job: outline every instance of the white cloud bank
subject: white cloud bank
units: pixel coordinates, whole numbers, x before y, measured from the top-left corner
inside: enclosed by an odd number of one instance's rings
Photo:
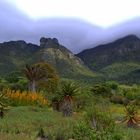
[[[28,16],[33,19],[36,20],[53,17],[58,17],[77,18],[82,19],[91,23],[99,26],[105,28],[115,25],[140,16],[140,0],[5,0],[7,1],[14,5]]]

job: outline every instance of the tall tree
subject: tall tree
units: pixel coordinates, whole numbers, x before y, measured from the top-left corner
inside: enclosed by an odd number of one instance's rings
[[[45,62],[40,62],[38,63],[37,63],[33,65],[26,65],[26,67],[24,69],[24,73],[27,78],[29,82],[29,90],[33,92],[36,92],[36,89],[40,87],[45,88],[51,88],[49,87],[50,85],[52,89],[52,84],[53,86],[55,85],[56,87],[58,80],[58,76],[55,70],[52,66]]]

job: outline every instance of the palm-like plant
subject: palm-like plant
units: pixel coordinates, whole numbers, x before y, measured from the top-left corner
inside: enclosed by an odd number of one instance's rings
[[[126,116],[124,118],[123,122],[126,122],[128,127],[137,127],[140,121],[140,117],[139,119],[136,105],[131,103],[131,104],[125,106],[125,110]]]
[[[28,87],[30,91],[35,92],[36,92],[36,82],[42,78],[43,78],[43,73],[41,71],[43,70],[38,67],[34,65],[29,66],[31,65],[26,65],[25,69],[24,70],[25,75],[29,81],[29,87]]]
[[[78,86],[71,82],[67,83],[66,83],[62,86],[62,90],[61,93],[62,93],[61,97],[62,101],[61,99],[62,108],[61,106],[63,114],[65,116],[71,116],[73,112],[73,101],[74,97],[79,90]]]
[[[29,82],[29,90],[33,92],[36,92],[37,85],[40,85],[38,84],[45,86],[46,86],[46,84],[48,81],[51,82],[49,81],[53,82],[49,79],[54,79],[55,82],[54,83],[57,81],[58,77],[55,71],[48,63],[44,62],[42,62],[32,65],[26,65],[25,69],[23,71]]]

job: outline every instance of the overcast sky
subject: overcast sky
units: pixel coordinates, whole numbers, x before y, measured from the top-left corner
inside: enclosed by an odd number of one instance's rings
[[[12,40],[25,40],[25,41],[39,44],[39,40],[41,36],[50,37],[54,37],[58,38],[60,43],[64,45],[72,51],[76,53],[84,49],[89,47],[93,47],[100,44],[109,42],[129,34],[135,34],[140,37],[140,0],[0,0],[0,42]]]

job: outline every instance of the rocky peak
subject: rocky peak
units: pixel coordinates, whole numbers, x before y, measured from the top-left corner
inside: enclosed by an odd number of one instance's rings
[[[22,46],[21,45],[23,46],[24,44],[24,46],[28,44],[23,40],[19,40],[17,41],[12,41],[1,43],[2,45],[7,46],[16,46],[14,45],[18,46]]]
[[[45,48],[43,47],[47,48],[51,47],[55,47],[59,46],[59,43],[57,39],[55,38],[49,38],[41,37],[40,42],[40,47],[41,47]]]

